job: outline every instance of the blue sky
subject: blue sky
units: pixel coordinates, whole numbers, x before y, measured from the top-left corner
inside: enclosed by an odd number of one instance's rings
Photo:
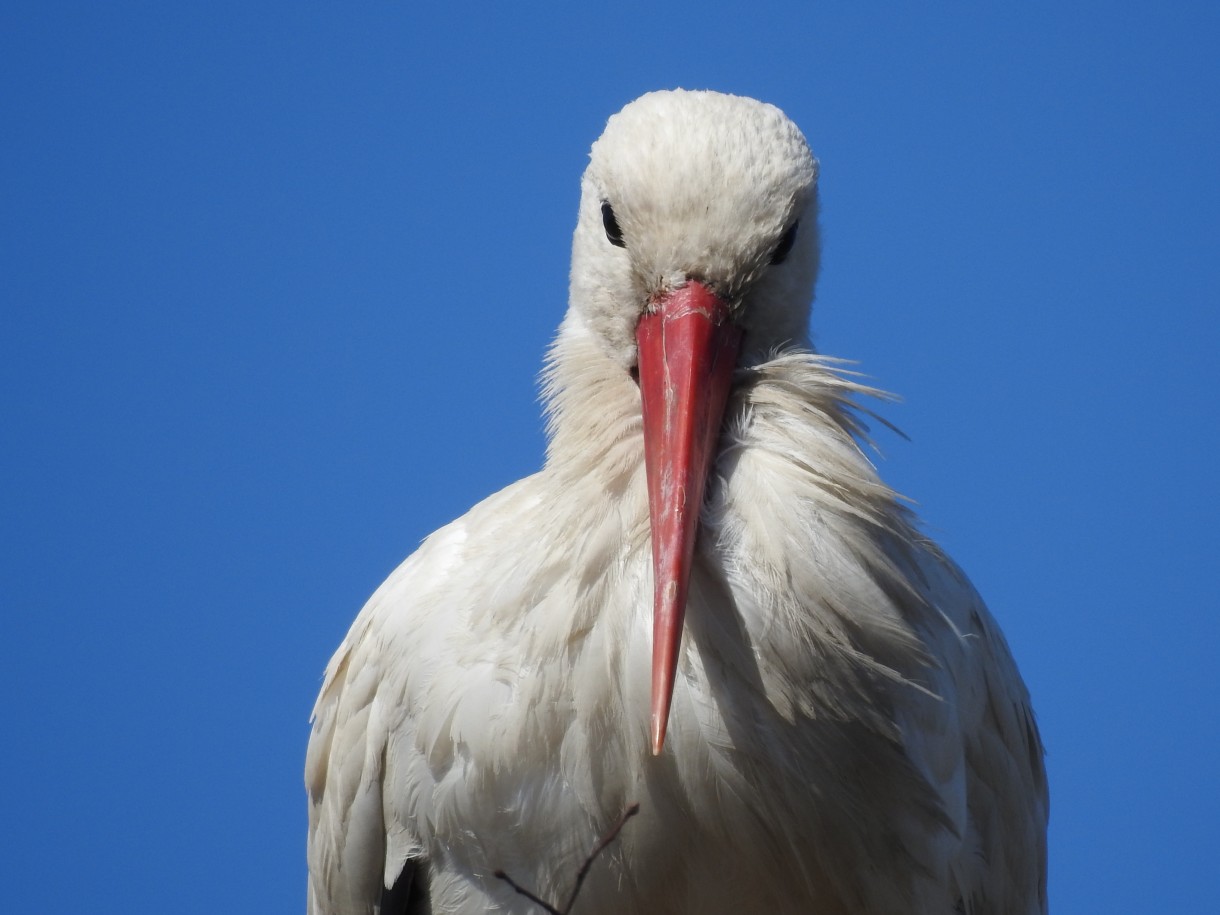
[[[1002,622],[1036,701],[1052,776],[1051,898],[1059,913],[1219,910],[1220,629],[1215,591],[1220,303],[1220,6],[1202,3],[854,4],[502,4],[420,13],[420,4],[7,3],[0,13],[0,464],[0,686],[7,697],[1,767],[8,790],[0,839],[11,911],[303,911],[305,807],[300,774],[310,708],[324,664],[369,592],[428,532],[540,464],[544,445],[535,375],[565,305],[568,248],[585,154],[609,115],[645,90],[682,85],[750,94],[780,105],[805,129],[822,166],[824,266],[813,322],[820,349],[850,359],[904,401],[883,410],[912,440],[880,433],[884,477],[916,501],[929,529],[966,568]]]

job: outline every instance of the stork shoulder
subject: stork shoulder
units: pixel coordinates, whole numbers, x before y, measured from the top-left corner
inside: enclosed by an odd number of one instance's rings
[[[945,622],[934,649],[956,706],[964,768],[968,826],[954,871],[968,912],[999,910],[1026,913],[1046,911],[1046,831],[1049,803],[1043,748],[1028,692],[998,624],[963,572],[934,547],[926,552],[920,568],[928,587],[929,601]]]
[[[445,718],[446,706],[416,701],[425,684],[435,683],[446,659],[452,659],[454,640],[472,600],[462,592],[486,579],[462,573],[470,560],[471,545],[493,543],[505,535],[499,529],[533,501],[528,478],[488,498],[465,516],[433,533],[369,598],[329,663],[311,718],[312,730],[306,756],[305,777],[309,798],[310,904],[316,912],[369,912],[385,887],[391,887],[409,859],[422,855],[423,837],[412,824],[416,816],[399,816],[395,808],[427,798],[433,778],[427,757],[415,750],[424,712]]]

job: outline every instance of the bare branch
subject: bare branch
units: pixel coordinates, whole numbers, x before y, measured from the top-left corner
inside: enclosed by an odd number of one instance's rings
[[[575,885],[563,911],[563,915],[570,913],[586,877],[594,861],[608,845],[614,841],[628,820],[639,812],[640,808],[639,802],[635,802],[628,806],[617,822],[603,837],[586,858],[579,869]]]
[[[547,911],[551,915],[566,915],[566,912],[562,912],[517,883],[503,870],[497,869],[494,873],[495,877],[504,881],[518,894],[524,896]]]
[[[628,820],[639,812],[640,804],[636,802],[629,805],[619,819],[601,839],[583,861],[577,875],[576,882],[564,908],[560,910],[517,883],[504,870],[495,870],[494,876],[506,882],[517,893],[527,898],[544,909],[550,915],[569,915],[575,903],[588,873],[597,857],[616,839]]]

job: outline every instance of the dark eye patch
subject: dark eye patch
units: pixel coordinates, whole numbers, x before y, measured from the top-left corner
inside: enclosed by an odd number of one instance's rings
[[[612,245],[625,248],[626,247],[621,227],[619,225],[610,202],[603,202],[601,209],[602,219],[607,238]]]
[[[773,252],[770,262],[773,266],[784,262],[791,250],[794,244],[799,224],[798,220],[784,233]]]

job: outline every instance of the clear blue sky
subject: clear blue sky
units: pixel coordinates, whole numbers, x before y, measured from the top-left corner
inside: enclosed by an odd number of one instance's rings
[[[775,102],[803,126],[822,164],[824,267],[813,324],[821,349],[848,358],[905,401],[884,411],[912,440],[882,435],[884,476],[918,502],[929,529],[963,563],[1002,621],[1035,698],[1052,775],[1051,895],[1056,912],[1220,912],[1220,629],[1216,582],[1220,370],[1220,6],[1210,3],[682,4],[487,4],[482,8],[402,3],[5,3],[0,16],[0,686],[5,697],[0,768],[7,794],[0,837],[7,911],[303,912],[305,803],[300,774],[309,712],[324,664],[367,595],[425,534],[542,462],[536,371],[565,305],[569,239],[586,152],[608,116],[644,90],[713,87]]]

